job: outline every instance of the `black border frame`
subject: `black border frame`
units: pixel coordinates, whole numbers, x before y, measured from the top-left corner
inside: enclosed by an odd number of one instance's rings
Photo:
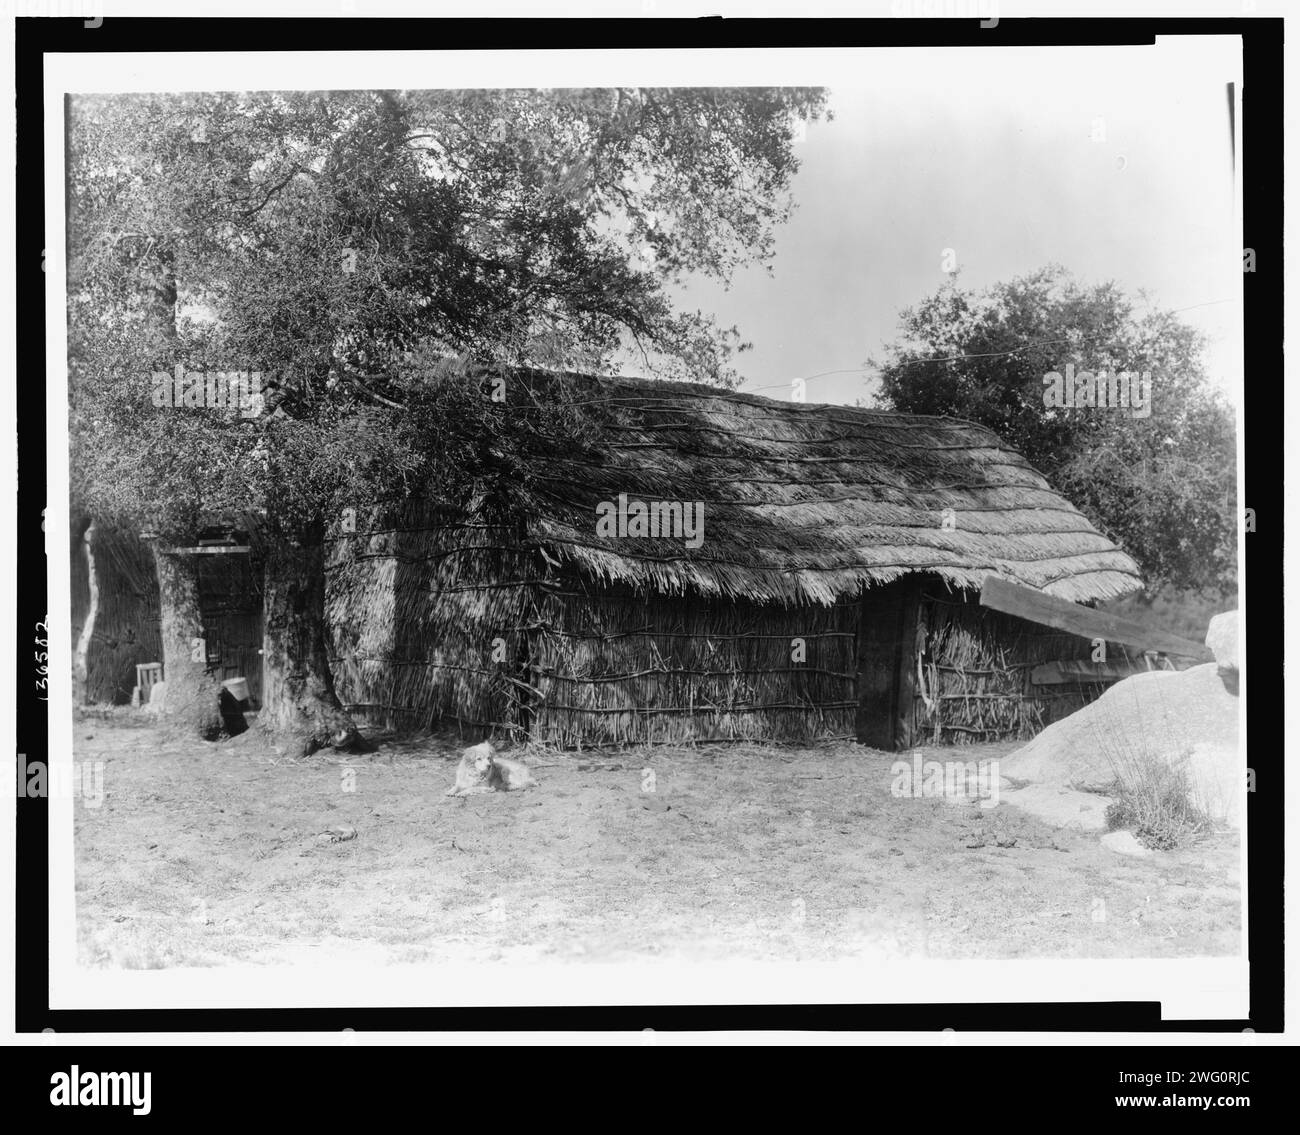
[[[1279,377],[1246,382],[1244,437],[1247,482],[1261,527],[1245,539],[1257,566],[1247,577],[1248,608],[1264,613],[1248,642],[1251,699],[1277,713],[1281,704],[1281,627],[1262,633],[1263,618],[1280,623],[1283,504],[1273,458],[1282,452],[1283,295],[1282,254],[1282,19],[1004,19],[991,29],[974,20],[656,20],[160,19],[107,17],[98,28],[85,28],[83,19],[16,19],[17,155],[16,311],[18,378],[17,749],[35,760],[49,753],[48,719],[32,685],[26,632],[48,609],[41,512],[45,502],[45,297],[37,267],[43,255],[43,52],[243,51],[612,48],[1023,46],[1151,44],[1157,35],[1240,35],[1244,52],[1242,129],[1245,245],[1256,250],[1256,269],[1244,276],[1245,373]],[[1260,790],[1249,796],[1250,1017],[1242,1020],[1161,1021],[1159,1005],[1151,1002],[858,1005],[607,1006],[603,1007],[50,1010],[48,1003],[47,800],[17,799],[15,1027],[20,1033],[298,1031],[459,1031],[656,1030],[979,1031],[1276,1032],[1283,1027],[1283,959],[1284,768],[1280,738],[1269,747],[1278,757],[1260,772]],[[1263,758],[1264,731],[1257,727],[1257,750]],[[48,1062],[66,1067],[66,1056]]]

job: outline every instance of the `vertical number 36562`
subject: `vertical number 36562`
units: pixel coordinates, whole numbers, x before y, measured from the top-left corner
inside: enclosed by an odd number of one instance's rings
[[[45,621],[40,621],[35,625],[38,632],[35,638],[35,642],[38,649],[34,653],[37,674],[36,685],[37,690],[42,692],[41,701],[48,701],[45,695],[48,670],[45,664],[48,660],[47,647],[47,641],[42,635],[48,633]]]

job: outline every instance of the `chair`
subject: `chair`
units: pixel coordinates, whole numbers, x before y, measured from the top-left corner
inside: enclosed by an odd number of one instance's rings
[[[137,678],[135,695],[132,703],[141,704],[148,701],[152,686],[163,679],[163,665],[159,663],[148,663],[146,664],[137,664],[136,669]]]

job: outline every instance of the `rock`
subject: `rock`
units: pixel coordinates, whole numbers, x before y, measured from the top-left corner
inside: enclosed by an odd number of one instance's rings
[[[1211,619],[1207,632],[1205,643],[1214,654],[1220,673],[1239,671],[1238,637],[1239,623],[1238,612],[1234,610],[1216,615]]]
[[[322,844],[330,844],[348,841],[356,838],[357,833],[355,828],[348,826],[340,826],[330,828],[318,834],[315,842]]]
[[[1048,727],[1024,747],[998,762],[1002,802],[1019,806],[1061,826],[1096,828],[1097,805],[1102,815],[1117,782],[1153,759],[1186,768],[1194,801],[1215,821],[1239,827],[1246,766],[1238,745],[1238,699],[1226,686],[1214,662],[1183,671],[1153,671],[1128,678],[1111,687],[1096,701]],[[1086,790],[1094,806],[1068,796],[1057,800],[1056,795]]]
[[[1146,847],[1130,831],[1113,831],[1102,837],[1100,842],[1104,846],[1115,853],[1134,857],[1148,857],[1153,854],[1152,850]]]
[[[1186,759],[1192,802],[1213,820],[1239,830],[1241,825],[1242,794],[1245,788],[1245,767],[1237,746],[1213,742],[1204,742],[1193,745]]]

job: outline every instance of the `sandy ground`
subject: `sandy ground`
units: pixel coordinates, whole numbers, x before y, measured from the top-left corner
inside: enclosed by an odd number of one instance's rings
[[[462,959],[629,960],[638,958],[763,959],[1227,956],[1241,952],[1237,836],[1212,835],[1185,849],[1132,860],[1105,850],[1095,834],[1062,832],[1007,806],[995,809],[891,795],[891,755],[845,743],[805,749],[735,745],[627,752],[529,754],[541,786],[522,792],[448,798],[460,749],[435,739],[381,742],[373,753],[292,761],[276,753],[256,730],[223,744],[165,744],[141,713],[88,711],[75,722],[75,760],[103,763],[104,800],[76,802],[76,877],[80,956],[83,964],[131,968],[348,958],[380,963]],[[928,759],[977,760],[1005,755],[1014,745],[927,750]]]

